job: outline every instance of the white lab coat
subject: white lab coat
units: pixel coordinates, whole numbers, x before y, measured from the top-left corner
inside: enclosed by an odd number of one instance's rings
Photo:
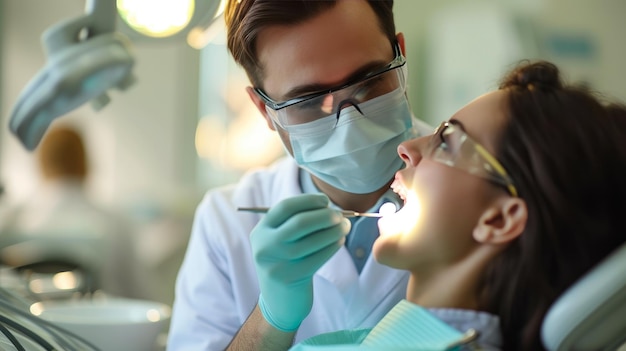
[[[192,232],[185,257],[177,278],[173,314],[169,332],[168,350],[222,350],[227,346],[254,308],[260,293],[248,235],[262,216],[258,214],[236,211],[237,207],[271,206],[282,200],[302,193],[299,183],[298,167],[292,159],[288,157],[276,162],[271,168],[252,171],[243,176],[239,184],[216,189],[208,192],[196,211]],[[296,335],[296,342],[318,334],[344,329],[365,328],[372,327],[406,295],[408,273],[378,264],[371,255],[359,276],[347,249],[343,247],[314,275],[314,301],[312,311],[303,322]],[[421,121],[416,121],[419,131],[429,133],[433,130]]]
[[[260,293],[249,241],[249,234],[260,218],[258,214],[237,212],[235,208],[246,206],[271,206],[285,198],[301,194],[298,178],[298,167],[291,158],[285,158],[269,169],[252,172],[243,177],[238,185],[223,188],[209,192],[197,209],[192,232],[186,255],[177,279],[174,312],[169,333],[168,350],[219,350],[225,348],[256,305]],[[314,304],[310,315],[305,319],[296,336],[296,341],[322,333],[342,329],[372,327],[399,301],[405,297],[408,273],[380,265],[370,258],[359,277],[347,249],[342,248],[314,275]]]

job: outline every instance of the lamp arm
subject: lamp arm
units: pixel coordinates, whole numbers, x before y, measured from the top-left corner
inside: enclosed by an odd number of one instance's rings
[[[89,36],[112,32],[115,31],[117,11],[116,0],[86,0],[85,12],[91,17],[92,16]]]
[[[104,34],[111,33],[115,31],[117,9],[115,0],[86,0],[85,14],[79,17],[68,19],[60,22],[47,29],[42,35],[42,44],[47,56],[51,56],[59,50],[77,42],[85,40],[92,37]]]

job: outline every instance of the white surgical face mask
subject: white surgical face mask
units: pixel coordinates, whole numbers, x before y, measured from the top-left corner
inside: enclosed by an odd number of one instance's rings
[[[299,165],[321,180],[336,188],[347,192],[361,194],[373,192],[381,188],[392,179],[396,171],[402,167],[403,163],[397,153],[397,146],[406,139],[416,136],[408,103],[403,89],[399,88],[396,90],[358,105],[363,115],[353,106],[342,109],[338,120],[335,114],[313,122],[289,127],[286,130],[290,138],[294,158]],[[331,132],[324,126],[329,123],[337,124]]]

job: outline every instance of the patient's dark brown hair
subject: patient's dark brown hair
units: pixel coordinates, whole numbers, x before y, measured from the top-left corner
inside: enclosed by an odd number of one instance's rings
[[[548,309],[558,296],[596,264],[626,240],[626,222],[623,218],[626,212],[626,109],[621,105],[604,103],[600,96],[584,88],[566,84],[555,65],[543,62],[525,62],[513,70],[502,81],[500,87],[508,92],[508,123],[499,139],[498,157],[510,175],[528,209],[528,222],[522,235],[491,263],[485,275],[481,299],[484,309],[500,316],[505,350],[543,350],[540,334],[543,319]]]

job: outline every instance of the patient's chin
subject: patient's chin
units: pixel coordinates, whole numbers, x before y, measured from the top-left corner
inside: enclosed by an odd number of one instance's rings
[[[381,264],[389,266],[393,268],[400,268],[398,266],[399,262],[398,262],[400,245],[399,240],[401,236],[392,236],[394,235],[383,236],[381,235],[374,243],[372,249],[372,253],[377,262]]]

